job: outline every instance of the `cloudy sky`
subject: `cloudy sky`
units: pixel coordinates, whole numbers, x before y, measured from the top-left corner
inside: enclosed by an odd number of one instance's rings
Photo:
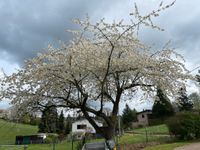
[[[103,17],[108,21],[119,20],[123,19],[128,20],[129,18],[129,14],[133,9],[134,3],[136,2],[141,13],[144,14],[149,12],[154,9],[158,8],[161,1],[159,0],[70,0],[2,0],[0,2],[0,20],[1,18],[0,27],[0,68],[3,68],[6,74],[10,74],[23,65],[25,59],[29,59],[36,56],[38,52],[42,51],[49,43],[57,44],[59,40],[66,41],[70,40],[70,35],[66,32],[66,29],[72,29],[76,28],[71,21],[74,18],[78,18],[82,19],[87,13],[93,22]],[[200,51],[199,53],[200,42],[200,0],[177,0],[174,6],[161,13],[160,17],[155,19],[154,22],[166,30],[163,32],[147,29],[142,30],[140,33],[141,40],[151,45],[158,47],[164,45],[167,41],[172,40],[171,45],[176,48],[178,52],[184,56],[186,60],[186,66],[191,70],[196,67],[200,66]],[[169,4],[174,0],[163,0],[163,4]]]

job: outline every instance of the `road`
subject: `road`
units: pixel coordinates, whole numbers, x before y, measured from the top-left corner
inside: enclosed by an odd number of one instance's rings
[[[194,144],[190,144],[182,147],[175,148],[174,150],[200,150],[200,143],[192,143]]]

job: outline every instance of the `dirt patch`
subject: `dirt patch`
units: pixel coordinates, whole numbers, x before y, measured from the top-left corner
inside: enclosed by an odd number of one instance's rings
[[[174,149],[177,150],[200,150],[200,143],[195,143],[191,144],[184,146],[176,148]]]
[[[145,148],[146,147],[152,146],[160,144],[161,143],[155,142],[150,142],[152,143],[143,144],[145,143],[141,144],[124,144],[120,145],[118,149],[121,150],[141,150]]]

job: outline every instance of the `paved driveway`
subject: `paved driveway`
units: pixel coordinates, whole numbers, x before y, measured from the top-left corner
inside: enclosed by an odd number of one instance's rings
[[[190,144],[182,147],[176,148],[174,149],[177,150],[200,150],[200,143],[192,143],[194,144]]]

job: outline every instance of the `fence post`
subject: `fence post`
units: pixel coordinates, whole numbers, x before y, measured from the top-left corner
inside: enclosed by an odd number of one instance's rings
[[[28,146],[26,145],[24,145],[24,150],[27,150]]]
[[[55,140],[53,143],[53,150],[55,150]]]
[[[145,131],[146,139],[146,143],[148,143],[148,135],[147,130],[147,126],[145,126]]]
[[[72,150],[73,150],[73,145],[74,139],[72,134],[72,136]]]

